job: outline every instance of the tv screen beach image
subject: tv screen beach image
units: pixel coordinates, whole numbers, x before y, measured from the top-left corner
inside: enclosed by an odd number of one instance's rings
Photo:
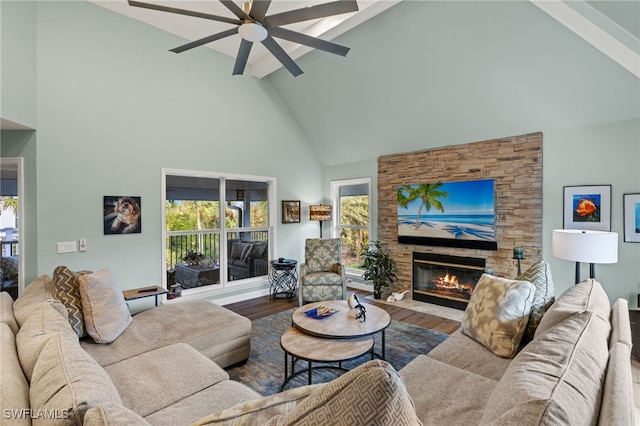
[[[492,179],[482,180],[404,185],[398,186],[397,191],[398,203],[397,207],[398,217],[398,236],[483,241],[496,241],[494,183]]]

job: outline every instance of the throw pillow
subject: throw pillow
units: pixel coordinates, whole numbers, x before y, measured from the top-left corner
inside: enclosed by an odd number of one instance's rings
[[[246,256],[249,257],[254,258],[258,258],[263,256],[266,248],[267,248],[267,243],[266,241],[264,242],[258,242],[251,244],[251,245],[250,249],[246,252]],[[244,259],[243,262],[245,261]]]
[[[251,245],[247,243],[237,242],[233,242],[231,246],[231,248],[229,258],[232,259],[241,259],[245,249],[250,248]]]
[[[90,273],[90,271],[83,271],[75,272],[64,266],[58,266],[53,273],[53,294],[55,298],[64,304],[67,309],[70,323],[76,334],[81,338],[87,335],[83,316],[82,301],[79,289],[79,277],[85,274]]]
[[[517,276],[516,280],[531,282],[536,288],[528,323],[522,341],[527,342],[532,340],[537,327],[544,314],[555,300],[554,293],[554,286],[549,265],[543,261],[539,261],[533,265],[523,273]]]
[[[535,291],[535,286],[527,281],[512,280],[483,274],[476,285],[462,319],[462,332],[480,343],[496,355],[505,358],[512,358],[516,354],[527,324]]]
[[[87,332],[96,343],[111,343],[128,327],[132,320],[129,310],[119,285],[115,281],[109,271],[105,269],[91,274],[83,275],[80,279],[80,290]]]
[[[287,414],[283,416],[275,416],[265,425],[301,425],[329,424],[337,426],[367,426],[396,424],[401,425],[417,425],[421,424],[417,418],[413,401],[408,393],[403,379],[389,363],[381,360],[372,360],[319,387]]]

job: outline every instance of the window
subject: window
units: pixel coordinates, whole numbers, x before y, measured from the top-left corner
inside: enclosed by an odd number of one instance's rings
[[[335,211],[334,227],[332,234],[341,238],[343,254],[342,258],[348,273],[359,274],[360,253],[368,247],[371,230],[370,225],[370,178],[333,181],[331,186],[333,203]]]
[[[270,211],[275,185],[273,179],[250,176],[233,176],[184,171],[163,171],[165,202],[164,221],[165,225],[164,248],[167,286],[180,283],[185,291],[198,288],[219,289],[237,281],[246,280],[267,275],[271,240],[270,231],[273,227],[270,223],[275,214]]]

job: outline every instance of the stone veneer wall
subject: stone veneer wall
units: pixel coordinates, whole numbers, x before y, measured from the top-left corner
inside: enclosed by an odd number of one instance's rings
[[[517,261],[513,259],[513,248],[517,246],[523,247],[525,259],[521,263],[522,272],[542,257],[542,133],[532,134],[422,151],[385,156],[378,158],[378,237],[389,249],[398,266],[398,279],[388,291],[410,290],[412,286],[412,252],[421,252],[485,258],[487,267],[492,267],[495,275],[514,278],[517,274]],[[398,185],[436,182],[472,180],[494,178],[496,203],[496,229],[498,245],[498,251],[401,244],[397,243],[397,205],[396,190]]]

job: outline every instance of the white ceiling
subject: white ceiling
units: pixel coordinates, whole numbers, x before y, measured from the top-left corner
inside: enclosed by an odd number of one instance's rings
[[[88,0],[93,3],[174,34],[188,41],[192,41],[230,29],[234,25],[210,20],[129,6],[127,0]],[[398,3],[401,0],[358,0],[359,11],[300,23],[287,25],[287,29],[328,40],[332,39]],[[236,18],[223,4],[216,0],[142,0],[143,2],[212,14],[232,18]],[[283,66],[259,43],[254,43],[248,62],[248,69],[254,77],[261,78]],[[327,0],[273,0],[266,16],[328,2]],[[235,35],[204,45],[235,59],[240,43],[240,35]],[[283,40],[276,40],[294,60],[313,49]],[[177,46],[166,46],[167,50],[177,47]],[[236,0],[236,4],[241,5],[241,1]]]
[[[637,15],[640,9],[638,0],[620,1],[612,0],[587,2],[580,0],[563,1],[559,0],[529,0],[535,5],[638,77],[640,77],[640,42],[636,19],[627,17]],[[190,42],[229,29],[231,25],[204,19],[129,6],[126,0],[88,0],[93,3],[174,34]],[[327,18],[288,25],[288,29],[329,40],[334,38],[400,2],[402,0],[358,0],[359,11]],[[203,12],[226,17],[236,18],[223,4],[216,0],[144,0],[144,2]],[[261,78],[283,66],[259,43],[254,43],[248,62],[248,68],[254,77]],[[329,0],[273,0],[267,15],[327,2]],[[235,59],[240,43],[240,35],[235,35],[204,45]],[[280,39],[277,41],[294,60],[313,49]],[[178,46],[167,46],[167,51]],[[241,5],[242,1],[236,0],[236,4]]]

